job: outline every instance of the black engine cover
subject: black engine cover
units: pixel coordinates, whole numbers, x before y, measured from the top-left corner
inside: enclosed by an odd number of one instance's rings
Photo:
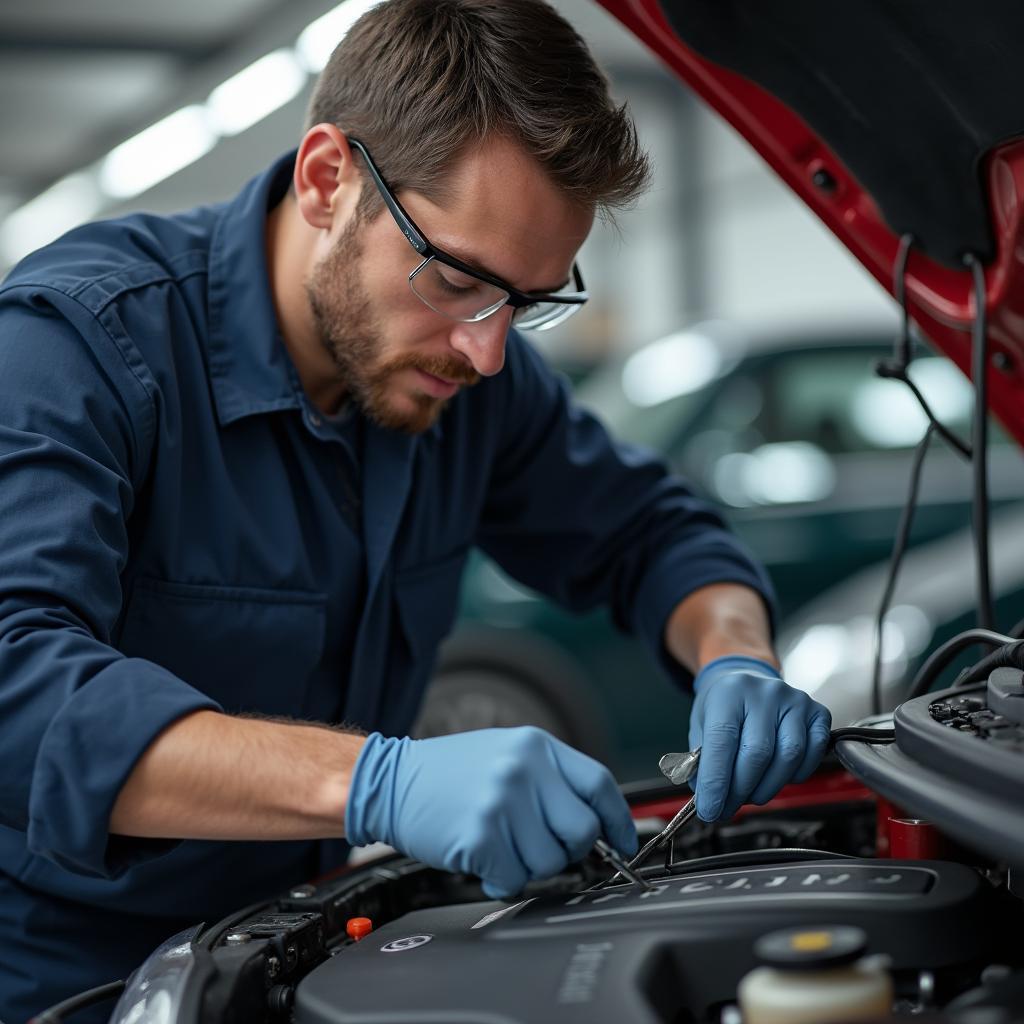
[[[658,880],[653,892],[622,885],[566,898],[540,898],[510,907],[500,903],[476,903],[415,912],[386,925],[313,971],[296,989],[295,1024],[420,1024],[606,1021],[656,1024],[705,1015],[709,1006],[734,1000],[738,980],[756,965],[751,946],[764,933],[791,925],[856,924],[869,935],[869,952],[890,955],[894,969],[938,969],[970,964],[995,954],[1002,939],[1000,904],[986,882],[973,870],[955,863],[833,859],[675,876]]]

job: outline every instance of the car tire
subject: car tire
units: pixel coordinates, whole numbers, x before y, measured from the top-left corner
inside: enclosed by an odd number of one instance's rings
[[[581,737],[577,737],[557,709],[542,693],[519,678],[492,668],[467,666],[442,670],[431,683],[411,733],[415,739],[486,728],[532,725],[540,727],[573,746],[581,746]]]

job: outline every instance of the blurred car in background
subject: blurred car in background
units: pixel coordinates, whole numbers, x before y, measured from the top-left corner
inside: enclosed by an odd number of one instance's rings
[[[907,488],[913,451],[925,430],[925,418],[907,387],[874,374],[878,361],[891,355],[897,323],[891,322],[755,327],[717,321],[696,324],[642,348],[583,380],[576,399],[602,419],[616,438],[651,448],[700,492],[720,505],[731,526],[767,567],[778,593],[780,642],[790,683],[807,682],[827,704],[831,693],[844,715],[848,705],[870,711],[871,622],[881,597],[886,568]],[[414,734],[424,736],[483,727],[536,723],[608,763],[623,782],[652,776],[661,753],[685,745],[690,698],[664,676],[642,645],[616,630],[605,612],[574,616],[512,580],[482,554],[473,554],[463,582],[460,620],[444,648]],[[942,443],[934,440],[922,477],[911,544],[926,546],[964,530],[970,522],[970,467]],[[966,436],[972,407],[971,385],[948,359],[919,350],[909,372],[941,421]],[[963,572],[957,572],[954,605],[921,612],[911,648],[919,654],[971,612],[975,598],[969,548],[964,540]],[[990,458],[993,508],[1024,500],[1022,453],[994,426]],[[846,673],[808,669],[823,626],[841,626],[851,619],[868,625]],[[944,549],[925,547],[913,562],[933,574]],[[861,585],[844,584],[831,612],[817,599],[855,574]],[[836,687],[857,690],[861,700],[839,700]],[[818,631],[801,642],[800,629]]]
[[[873,714],[871,684],[876,653],[876,626],[878,605],[889,571],[888,561],[869,567],[836,584],[790,617],[777,642],[786,680],[830,707],[835,727],[848,725]],[[912,678],[926,656],[950,638],[976,626],[975,549],[971,527],[965,527],[916,547],[905,556],[883,629],[880,680],[881,707],[889,709],[906,700]],[[994,554],[991,578],[995,618],[1000,630],[1018,633],[1024,618],[1024,548],[1019,541],[1024,532],[1024,505],[1017,503],[1005,506],[991,518],[989,537]],[[980,651],[974,647],[950,662],[942,676],[950,685],[959,669],[977,661]]]

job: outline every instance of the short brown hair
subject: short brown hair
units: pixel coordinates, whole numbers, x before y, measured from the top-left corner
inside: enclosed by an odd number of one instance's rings
[[[646,187],[650,168],[624,104],[618,107],[609,96],[608,82],[577,32],[544,0],[387,0],[362,15],[335,49],[314,90],[305,127],[326,121],[365,143],[392,189],[411,188],[436,198],[444,196],[445,173],[464,148],[491,135],[503,135],[522,146],[574,202],[605,212],[630,205]],[[359,211],[368,217],[380,205],[376,189],[363,189]]]

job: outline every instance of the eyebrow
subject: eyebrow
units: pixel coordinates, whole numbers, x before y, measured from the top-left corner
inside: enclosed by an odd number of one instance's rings
[[[435,247],[440,251],[455,257],[472,268],[506,283],[510,283],[504,276],[485,266],[470,253],[466,250],[457,245],[446,245],[436,244]],[[558,284],[551,287],[536,288],[528,291],[516,288],[524,294],[556,294],[567,286],[572,278],[565,278]]]

